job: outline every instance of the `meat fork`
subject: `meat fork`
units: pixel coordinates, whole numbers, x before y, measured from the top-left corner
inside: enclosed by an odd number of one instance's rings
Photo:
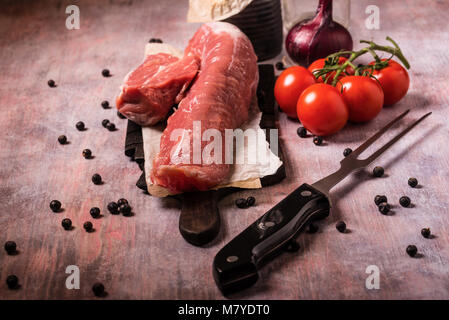
[[[291,193],[232,240],[218,252],[214,259],[213,266],[213,273],[216,284],[224,295],[239,291],[253,285],[258,279],[258,269],[285,249],[285,248],[311,221],[325,218],[329,215],[330,207],[329,193],[332,188],[351,173],[367,166],[418,124],[431,114],[431,111],[414,122],[367,158],[361,159],[356,158],[396,123],[400,121],[411,110],[406,110],[371,137],[340,162],[340,167],[337,171],[310,185],[305,183]]]

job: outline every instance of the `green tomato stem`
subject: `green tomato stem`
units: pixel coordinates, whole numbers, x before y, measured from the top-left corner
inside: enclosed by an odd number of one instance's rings
[[[361,40],[360,43],[366,43],[368,46],[358,51],[341,51],[330,55],[326,57],[326,60],[332,61],[336,61],[336,64],[331,66],[327,66],[322,69],[314,71],[315,78],[324,77],[327,73],[335,71],[336,72],[331,86],[336,86],[338,79],[342,72],[344,72],[348,66],[352,67],[355,71],[355,75],[359,75],[361,70],[364,75],[363,69],[371,69],[371,75],[374,69],[380,69],[385,67],[389,64],[381,60],[375,51],[380,51],[389,53],[398,58],[407,69],[410,69],[410,64],[404,56],[401,50],[395,41],[389,37],[386,37],[386,40],[390,41],[394,46],[384,46],[374,43],[373,41]],[[353,63],[354,60],[367,53],[370,53],[376,61],[374,66],[367,66],[363,65],[356,67]],[[349,56],[349,57],[343,64],[339,65],[338,62],[338,58],[342,56]],[[323,81],[327,84],[327,77]],[[391,59],[390,57],[387,61]]]

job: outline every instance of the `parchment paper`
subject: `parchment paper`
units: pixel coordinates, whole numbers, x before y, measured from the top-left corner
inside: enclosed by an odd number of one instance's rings
[[[232,173],[228,180],[213,189],[228,187],[235,187],[251,189],[258,188],[262,188],[260,178],[269,175],[275,174],[278,168],[282,165],[282,161],[270,150],[269,145],[264,138],[264,143],[259,144],[265,148],[264,153],[268,156],[261,162],[250,165],[246,155],[256,153],[257,145],[248,144],[247,138],[240,149],[235,150],[236,154],[246,151],[244,164],[234,164]],[[160,145],[160,140],[164,127],[163,123],[158,125],[149,127],[142,127],[142,131],[145,162],[145,170],[147,189],[151,195],[159,197],[164,197],[172,194],[169,190],[163,187],[153,184],[150,176],[153,164],[153,160],[159,151]],[[265,132],[261,129],[259,125],[262,114],[257,105],[257,100],[255,96],[251,105],[249,120],[240,128],[244,131],[249,128],[256,130],[258,136],[265,137]],[[152,43],[146,44],[145,55],[160,53],[162,52],[182,57],[182,52],[166,44]]]

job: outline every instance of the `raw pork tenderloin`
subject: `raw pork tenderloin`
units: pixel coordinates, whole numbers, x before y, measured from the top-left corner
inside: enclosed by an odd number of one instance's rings
[[[225,129],[234,129],[240,127],[248,118],[249,107],[256,92],[258,81],[257,57],[249,40],[238,28],[231,24],[222,22],[206,23],[199,29],[190,41],[185,51],[184,59],[200,60],[199,72],[185,96],[180,102],[178,108],[168,121],[160,142],[160,151],[154,160],[151,176],[154,183],[166,187],[173,193],[197,190],[206,190],[223,182],[230,174],[231,166],[224,161],[225,153]],[[221,133],[222,141],[222,163],[201,163],[193,163],[193,151],[192,131],[194,121],[201,121],[201,134],[208,129],[216,129]],[[184,143],[190,144],[190,164],[172,162],[171,153]],[[175,129],[184,129],[191,134],[181,136],[177,141],[171,141],[170,136]],[[201,144],[201,151],[210,142],[204,140]]]

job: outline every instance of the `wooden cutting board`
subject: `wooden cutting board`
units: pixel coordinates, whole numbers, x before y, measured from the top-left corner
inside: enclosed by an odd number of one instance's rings
[[[206,244],[214,239],[220,231],[220,214],[218,208],[218,201],[231,193],[242,189],[235,187],[227,187],[216,190],[197,192],[185,193],[173,196],[181,202],[181,212],[179,222],[179,229],[181,234],[187,242],[197,246],[201,246]],[[260,124],[261,129],[276,129],[274,106],[275,108],[274,91],[275,78],[273,65],[269,64],[259,64],[259,76],[260,78],[257,91],[258,101],[258,105],[262,113]],[[145,177],[144,166],[145,161],[144,156],[142,132],[141,127],[128,119],[127,133],[125,143],[125,155],[129,157],[137,163],[142,171],[142,173],[136,184],[136,186],[148,193]],[[262,187],[271,185],[279,182],[285,178],[285,168],[283,164],[275,174],[260,178]],[[278,156],[283,162],[283,156],[280,144],[278,147]],[[266,139],[269,143],[269,134]]]

